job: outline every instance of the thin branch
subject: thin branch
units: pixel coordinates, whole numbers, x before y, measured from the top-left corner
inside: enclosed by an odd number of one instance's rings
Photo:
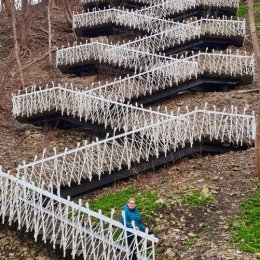
[[[48,36],[49,50],[49,63],[51,66],[52,62],[52,28],[51,19],[52,7],[53,1],[51,0],[49,0],[48,5],[48,34],[49,38]]]
[[[16,12],[14,4],[11,0],[4,0],[4,2],[5,8],[8,14],[10,21],[12,25],[14,40],[14,50],[17,63],[20,76],[20,81],[23,87],[25,86],[24,75],[23,77],[22,67],[19,54],[20,49],[19,46],[17,37],[16,24]]]
[[[36,63],[42,60],[48,56],[49,54],[49,50],[46,52],[40,57],[36,59],[30,63],[25,65],[25,66],[22,67],[22,71],[23,70]],[[56,49],[57,48],[53,48],[52,50],[51,48],[51,53],[55,51]]]

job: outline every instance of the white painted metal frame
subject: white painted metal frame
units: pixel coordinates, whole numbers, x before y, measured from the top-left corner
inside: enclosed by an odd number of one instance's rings
[[[175,34],[177,30],[181,28],[185,30],[188,28],[194,27],[198,29],[201,35],[212,33],[213,34],[231,36],[229,35],[245,36],[245,20],[236,20],[224,18],[220,19],[214,19],[206,18],[200,19],[195,22],[190,22],[190,27],[187,27],[187,24],[175,22],[168,20],[163,19],[150,15],[127,11],[114,8],[107,9],[94,11],[78,14],[73,14],[73,29],[82,28],[80,27],[93,28],[103,26],[107,24],[112,24],[129,28],[134,29],[145,31],[151,34],[159,34],[166,31],[169,35],[169,30],[172,30],[171,34]]]
[[[211,111],[202,110],[198,110],[154,124],[119,135],[115,135],[91,144],[78,145],[76,149],[71,150],[65,149],[64,153],[57,154],[54,149],[54,156],[45,158],[45,150],[42,159],[35,158],[34,162],[18,166],[18,172],[22,175],[26,176],[30,181],[35,181],[40,183],[44,180],[47,184],[50,180],[58,191],[61,186],[69,186],[73,183],[80,184],[83,180],[87,180],[91,181],[94,177],[101,179],[103,174],[110,174],[126,167],[129,169],[136,163],[143,161],[148,161],[154,156],[158,157],[166,154],[171,151],[191,145],[196,141],[200,142],[204,139],[211,141],[216,140],[220,142],[232,143],[235,145],[251,144],[254,140],[255,136],[255,120],[254,116],[242,115],[236,114],[234,110],[233,113],[222,113]]]
[[[100,123],[114,127],[123,128],[126,132],[120,135],[115,134],[111,137],[107,136],[105,140],[100,141],[90,144],[78,145],[76,149],[69,151],[67,148],[64,153],[58,154],[54,151],[54,156],[45,158],[45,150],[42,157],[39,161],[36,157],[34,162],[28,164],[24,163],[18,167],[18,171],[22,176],[27,176],[28,180],[41,183],[43,179],[46,183],[52,182],[55,188],[59,190],[61,186],[71,185],[71,183],[76,183],[80,184],[82,180],[87,179],[91,181],[94,177],[101,178],[104,173],[108,174],[126,167],[130,169],[133,163],[139,163],[144,160],[148,161],[151,157],[165,155],[170,151],[174,151],[180,147],[184,147],[202,139],[215,140],[232,143],[238,145],[251,144],[255,137],[255,117],[244,114],[238,114],[236,108],[232,108],[231,113],[202,110],[197,110],[181,115],[164,114],[130,106],[121,104],[98,97],[93,97],[83,92],[74,91],[59,87],[49,89],[34,91],[13,98],[14,108],[14,114],[26,113],[28,116],[32,114],[54,109],[73,116],[77,116],[82,113],[78,111],[87,111],[91,114],[91,110],[99,112],[92,118],[93,122]],[[111,105],[104,106],[104,104],[113,104],[114,108],[110,111]],[[74,95],[72,103],[71,101],[72,93]],[[47,107],[51,105],[51,109]],[[135,111],[141,112],[140,114]]]
[[[180,56],[180,60],[186,60],[191,61],[194,63],[186,64],[182,62],[180,63],[176,61],[160,67],[152,69],[142,73],[120,79],[86,91],[88,93],[92,95],[99,96],[119,102],[125,102],[128,100],[136,99],[142,96],[151,95],[156,92],[168,88],[177,86],[181,83],[194,79],[201,75],[208,75],[234,77],[252,76],[255,74],[254,55],[241,55],[238,51],[234,54],[229,50],[225,53],[199,53],[190,57]]]
[[[195,55],[185,58],[185,60],[198,63],[198,74],[207,74],[222,75],[234,77],[253,76],[255,75],[255,63],[254,54],[250,55],[245,54],[241,55],[238,50],[234,53],[232,53],[232,50],[226,50],[226,53],[221,52],[203,53],[201,52]]]
[[[231,70],[233,75],[241,74],[241,75],[254,73],[254,60],[253,56],[243,56],[238,53],[236,54],[230,54],[230,51],[227,51],[228,55],[213,53],[211,56],[209,53],[202,55],[203,54],[194,55],[189,59],[172,59],[174,58],[154,54],[138,50],[128,48],[128,46],[112,45],[100,42],[92,42],[90,43],[82,44],[57,50],[56,57],[56,66],[64,66],[76,64],[82,64],[85,62],[96,62],[108,64],[112,66],[121,67],[131,69],[137,72],[142,72],[156,68],[172,66],[172,75],[181,79],[189,78],[191,74],[188,69],[189,67],[196,69],[191,61],[196,62],[200,61],[200,70],[197,72],[203,74],[205,70],[205,66],[209,65],[202,61],[204,57],[204,61],[209,61],[210,56],[215,71],[220,72],[225,67],[224,71]],[[183,68],[188,67],[183,71],[183,75],[177,74],[177,64]],[[217,70],[218,62],[221,62],[221,70]],[[248,66],[248,70],[245,70],[244,65]],[[235,62],[236,66],[234,66],[231,62]],[[224,60],[228,62],[225,66]]]
[[[149,36],[143,37],[134,41],[120,45],[129,48],[131,48],[142,51],[153,52],[163,51],[168,48],[173,48],[180,45],[192,41],[190,40],[199,39],[205,36],[216,36],[221,38],[240,37],[245,37],[246,33],[246,28],[245,21],[234,20],[220,19],[202,19],[192,22],[185,24],[178,24],[174,26],[170,29],[164,30]]]
[[[232,77],[252,76],[255,74],[254,59],[254,55],[241,55],[238,51],[234,53],[227,49],[226,53],[221,52],[205,53],[199,53],[190,57],[180,56],[179,59],[175,59],[167,58],[164,65],[156,66],[152,67],[153,60],[157,63],[163,63],[162,60],[166,57],[152,54],[146,55],[150,58],[146,60],[146,64],[142,63],[142,59],[140,59],[140,67],[135,62],[135,71],[145,71],[130,77],[117,80],[115,82],[107,84],[98,87],[88,91],[91,95],[102,96],[102,97],[120,102],[124,102],[141,96],[150,95],[155,92],[170,87],[178,86],[179,84],[196,78],[200,75],[216,75]],[[72,65],[75,62],[83,62],[86,60],[98,59],[97,56],[106,56],[106,51],[101,51],[107,47],[107,44],[99,43],[90,43],[105,47],[99,49],[99,53],[95,53],[95,59],[89,56],[88,48],[89,44],[81,45],[59,50],[57,53],[57,58],[59,63],[67,64],[69,61]],[[125,51],[123,59],[130,57],[131,52]],[[126,50],[119,46],[118,57],[120,59],[119,54]],[[99,61],[105,61],[105,58],[100,58]],[[86,53],[88,57],[84,58],[84,53]],[[119,59],[117,64],[122,64]],[[148,65],[148,61],[150,62],[149,67],[144,66]],[[114,56],[110,56],[112,61]],[[116,46],[113,50],[117,50]],[[108,64],[112,64],[109,60]],[[112,53],[116,55],[116,52]]]
[[[170,0],[166,1],[155,2],[155,4],[146,8],[139,10],[135,11],[140,14],[144,14],[149,16],[160,17],[162,18],[167,16],[186,12],[192,9],[198,8],[202,6],[203,7],[210,7],[225,8],[223,7],[230,8],[238,8],[239,6],[239,0],[233,0],[229,1],[221,0],[182,0],[184,1],[179,0],[175,1]]]
[[[112,210],[110,218],[103,215],[101,211],[97,212],[90,210],[88,204],[82,205],[81,199],[78,204],[55,195],[43,189],[45,185],[43,182],[39,188],[23,179],[12,176],[10,173],[4,173],[0,167],[0,214],[3,224],[6,220],[10,225],[14,223],[18,223],[18,229],[25,228],[27,232],[30,231],[34,233],[35,242],[39,239],[40,235],[45,243],[49,241],[53,247],[60,246],[63,251],[63,256],[66,257],[66,251],[70,248],[73,259],[78,255],[82,255],[85,260],[92,258],[102,260],[131,260],[133,252],[136,251],[138,260],[146,260],[151,259],[155,260],[155,244],[159,240],[153,236],[148,234],[148,229],[144,232],[128,228],[117,221],[113,220],[114,211]],[[132,245],[128,245],[127,236],[134,236]],[[52,191],[52,185],[50,182],[47,187]]]
[[[172,13],[172,14],[177,13],[185,12],[191,9],[193,9],[202,6],[212,7],[216,7],[220,8],[223,7],[234,8],[238,8],[239,6],[239,0],[228,0],[230,1],[224,0],[177,0],[173,1],[153,0],[133,0],[131,1],[141,3],[151,5],[153,6],[145,8],[143,9],[145,10],[140,12],[150,13],[154,14],[154,13],[156,9],[170,9]],[[96,2],[101,3],[106,1],[107,2],[106,0],[81,0],[82,4],[92,3]],[[155,14],[160,15],[162,14],[157,12]]]
[[[178,59],[175,59],[150,53],[127,48],[123,46],[110,45],[102,42],[92,42],[88,43],[79,45],[74,44],[74,46],[60,49],[56,51],[56,66],[61,66],[72,65],[77,63],[82,64],[86,62],[96,62],[108,64],[112,66],[121,67],[130,69],[141,72],[146,70],[166,64],[173,61]]]
[[[162,1],[160,0],[151,0],[153,1],[149,0],[130,0],[135,3],[149,4],[153,4],[157,2],[158,2],[158,3]],[[106,0],[81,0],[81,3],[84,4],[98,3],[109,2]]]
[[[138,128],[171,118],[171,115],[150,110],[135,106],[119,103],[112,100],[108,100],[98,96],[91,95],[83,91],[72,90],[61,86],[46,88],[37,90],[37,86],[33,86],[30,90],[26,89],[26,93],[13,97],[13,116],[28,117],[46,112],[54,111],[58,111],[62,114],[69,115],[73,117],[77,117],[81,120],[89,121],[94,123],[103,124],[105,128],[110,127],[119,129],[126,132],[134,128]]]

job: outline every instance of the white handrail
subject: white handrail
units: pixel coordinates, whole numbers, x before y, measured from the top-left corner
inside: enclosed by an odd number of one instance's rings
[[[237,145],[251,144],[255,138],[255,117],[244,114],[238,114],[236,108],[232,108],[232,113],[203,110],[197,110],[184,114],[172,115],[160,113],[119,103],[78,91],[69,90],[65,88],[57,87],[43,90],[35,91],[19,96],[13,97],[15,114],[19,115],[22,107],[28,116],[50,110],[47,106],[51,105],[51,109],[73,116],[85,115],[81,119],[89,119],[93,122],[123,129],[125,133],[118,135],[108,136],[103,140],[90,144],[78,145],[76,149],[72,150],[65,149],[64,153],[45,158],[45,150],[43,154],[43,158],[39,160],[35,158],[34,162],[28,164],[24,163],[18,167],[19,173],[26,176],[31,181],[36,180],[40,182],[44,179],[47,183],[51,181],[58,191],[61,186],[69,185],[73,182],[80,184],[83,179],[92,180],[95,176],[101,178],[104,173],[109,174],[126,166],[130,168],[133,163],[143,160],[148,160],[152,157],[160,155],[187,145],[206,138],[223,142],[233,143]]]
[[[107,255],[112,260],[120,259],[127,260],[131,259],[134,250],[137,250],[140,256],[139,260],[151,259],[155,260],[154,250],[154,246],[159,240],[153,236],[148,234],[148,230],[144,233],[137,230],[128,228],[117,221],[113,220],[113,210],[111,213],[111,218],[102,215],[101,211],[97,212],[90,210],[88,204],[84,206],[80,200],[78,205],[68,199],[67,200],[53,194],[43,189],[44,183],[41,187],[37,187],[33,184],[26,182],[26,180],[15,177],[8,173],[4,173],[0,167],[0,215],[3,222],[8,218],[8,223],[17,222],[19,228],[24,227],[28,231],[33,231],[36,242],[40,233],[42,236],[42,240],[45,241],[50,238],[54,248],[59,244],[63,251],[65,257],[66,255],[66,250],[71,248],[73,259],[77,255],[82,255],[84,259],[96,255],[98,250],[102,250],[102,253]],[[140,238],[141,242],[136,245],[135,240],[132,245],[128,245],[126,234]],[[51,182],[48,189],[52,190]],[[111,255],[111,251],[117,252]]]
[[[83,13],[73,14],[73,30],[84,27],[87,28],[94,28],[95,26],[99,26],[109,23],[147,32],[150,34],[158,34],[167,31],[172,30],[172,34],[176,33],[176,28],[183,28],[183,30],[188,28],[186,23],[173,22],[173,21],[162,19],[151,14],[147,14],[134,11],[133,12],[129,11],[121,10],[114,8],[107,9]],[[213,33],[214,32],[220,35],[238,35],[244,37],[245,35],[245,20],[237,20],[229,19],[225,18],[217,19],[203,18],[198,20],[195,22],[190,21],[190,26],[202,28],[204,34],[209,33],[214,29]],[[169,11],[167,8],[164,10]]]

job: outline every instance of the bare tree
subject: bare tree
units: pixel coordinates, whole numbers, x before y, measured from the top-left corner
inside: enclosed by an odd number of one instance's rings
[[[51,19],[52,6],[53,2],[52,0],[49,0],[48,5],[48,31],[49,47],[49,62],[51,66],[52,63],[52,34]]]
[[[254,13],[254,1],[252,0],[248,0],[248,4],[249,22],[252,39],[253,47],[257,63],[258,67],[257,65],[258,70],[256,74],[258,78],[256,81],[259,89],[260,91],[260,74],[259,70],[260,62],[260,50],[259,43],[256,31],[255,22],[254,23],[255,18]],[[260,97],[259,95],[258,102],[258,109],[257,118],[256,137],[255,149],[256,157],[256,173],[258,178],[260,179],[260,102]]]
[[[25,86],[21,63],[19,54],[20,50],[17,38],[16,23],[16,12],[14,4],[15,3],[11,0],[3,0],[4,5],[12,26],[13,33],[14,39],[14,50],[17,63],[19,71],[20,77],[20,81],[23,87]]]
[[[30,5],[28,0],[22,0],[21,3],[21,8],[22,20],[20,25],[21,31],[20,30],[21,34],[20,33],[21,37],[21,49],[23,50],[28,48],[29,36],[30,25],[30,21],[31,17],[30,18],[31,13],[30,9],[31,5]]]

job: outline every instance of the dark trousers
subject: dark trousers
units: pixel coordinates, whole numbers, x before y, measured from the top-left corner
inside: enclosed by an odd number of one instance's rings
[[[135,247],[135,242],[134,244],[135,236],[129,236],[127,239],[129,248],[130,248],[132,252],[130,260],[137,260],[137,254],[136,256],[137,251]],[[138,237],[137,236],[138,243],[140,242],[140,238]]]

